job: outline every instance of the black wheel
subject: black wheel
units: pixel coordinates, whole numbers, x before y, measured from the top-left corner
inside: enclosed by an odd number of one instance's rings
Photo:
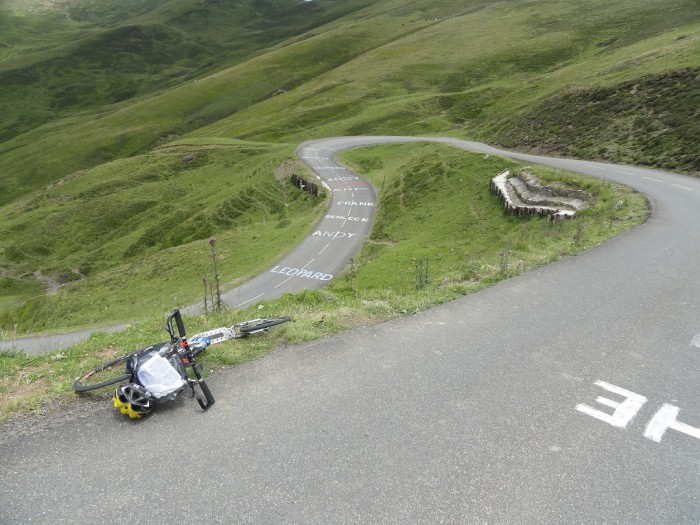
[[[237,327],[240,332],[244,334],[248,334],[268,329],[270,327],[287,322],[291,320],[289,317],[281,317],[279,318],[263,319],[252,321],[247,322],[242,324]]]
[[[131,374],[127,372],[126,365],[127,360],[134,354],[126,354],[103,364],[96,368],[77,378],[73,384],[73,388],[75,392],[85,392],[105,387],[114,384],[125,381],[131,378]]]

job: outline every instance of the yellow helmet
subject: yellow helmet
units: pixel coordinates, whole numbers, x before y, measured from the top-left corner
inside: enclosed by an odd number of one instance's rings
[[[150,412],[151,408],[150,396],[143,386],[133,383],[126,383],[117,387],[113,400],[114,405],[122,414],[127,415],[131,418],[140,418]]]

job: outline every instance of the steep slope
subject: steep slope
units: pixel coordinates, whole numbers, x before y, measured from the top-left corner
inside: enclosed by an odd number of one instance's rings
[[[1,121],[13,136],[0,144],[0,280],[0,307],[11,307],[24,321],[52,303],[42,302],[44,277],[52,282],[88,279],[114,294],[110,283],[128,281],[132,286],[120,300],[126,305],[143,293],[143,304],[154,304],[164,287],[149,287],[162,272],[177,280],[180,267],[161,264],[180,246],[222,233],[235,243],[255,236],[266,240],[242,265],[252,274],[301,236],[320,211],[315,203],[292,199],[274,180],[272,171],[290,158],[295,144],[307,138],[349,134],[448,134],[548,152],[642,163],[697,173],[698,109],[700,54],[700,5],[694,0],[568,1],[416,0],[240,1],[157,0],[141,3],[55,1],[70,12],[47,11],[31,21],[19,7],[39,2],[14,0],[11,11],[0,9],[0,23],[18,22],[0,64],[0,75],[20,75],[27,84],[0,83],[0,89],[11,89],[0,100],[13,109]],[[202,272],[200,257],[187,257],[188,271]],[[189,276],[185,294],[192,297],[199,282]],[[196,151],[197,163],[183,165],[182,156]],[[89,293],[83,281],[72,289]],[[27,129],[13,128],[11,117]]]
[[[257,51],[239,64],[156,95],[106,108],[102,115],[75,115],[51,122],[1,144],[0,153],[5,169],[0,184],[0,202],[81,168],[140,152],[185,133],[286,141],[332,133],[423,133],[452,130],[485,139],[496,137],[514,145],[522,141],[502,134],[514,117],[530,114],[546,99],[568,89],[604,86],[700,65],[700,7],[693,0],[638,0],[620,5],[591,0],[574,3],[553,0],[538,2],[447,1],[436,4],[423,0],[410,3],[382,0],[262,53]],[[663,9],[662,20],[656,14]]]
[[[310,44],[302,39],[294,45],[294,38],[275,48],[269,47],[291,33],[296,34],[367,4],[369,0],[335,1],[327,4],[336,8],[316,11],[313,3],[290,0],[297,14],[289,19],[290,10],[277,12],[275,21],[267,23],[270,17],[256,16],[254,25],[264,27],[253,37],[244,35],[246,61],[237,60],[236,39],[232,39],[231,48],[220,52],[216,62],[217,68],[229,61],[241,63],[200,80],[186,73],[187,82],[156,96],[143,96],[117,104],[92,106],[89,112],[76,112],[54,119],[0,144],[0,155],[6,168],[0,184],[0,203],[7,202],[27,189],[32,189],[77,170],[143,151],[171,136],[210,123],[272,96],[281,90],[289,90],[367,51],[413,29],[399,26],[380,33],[374,24],[363,29],[350,27],[346,30],[347,22],[326,25],[317,31],[324,37]],[[128,85],[141,82],[151,64],[140,59],[139,48],[147,55],[152,52],[160,58],[164,56],[154,32],[170,41],[175,38],[174,28],[152,25],[145,29],[124,25],[101,36],[110,46],[115,36],[119,49],[126,49],[123,59],[132,76],[123,77]],[[218,42],[217,37],[232,17],[215,11],[210,6],[203,12],[197,12],[204,32]],[[88,75],[88,80],[77,72],[71,79],[81,79],[78,91],[101,97],[98,87],[102,73]],[[102,79],[110,91],[103,96],[102,103],[125,96],[133,98],[138,92],[119,91],[119,82]],[[56,87],[60,100],[71,100],[79,106],[82,99],[73,93],[73,86]],[[8,95],[13,97],[26,88],[8,81]],[[114,56],[101,44],[91,58]],[[30,116],[36,107],[29,103],[21,104],[15,99],[13,108],[28,107]],[[186,45],[182,48],[183,60],[190,60],[188,53],[198,52]],[[174,20],[189,27],[190,18],[178,15]],[[220,21],[211,28],[204,22],[214,17]],[[94,74],[95,65],[90,62],[85,66]],[[138,59],[135,67],[129,62],[132,55]],[[14,70],[3,73],[8,78],[15,74]],[[35,160],[29,165],[24,161],[28,156]],[[52,97],[44,106],[56,104]],[[74,55],[71,63],[82,63]],[[50,65],[48,75],[58,67]],[[25,118],[14,110],[18,120]],[[95,45],[88,42],[84,44],[90,49]],[[280,0],[269,5],[286,4]],[[207,64],[207,69],[214,69],[215,65]],[[155,82],[159,89],[167,87]],[[213,6],[229,4],[214,2]],[[46,117],[43,109],[39,117]]]
[[[362,8],[373,0],[306,2],[299,0],[244,0],[240,2],[177,0],[79,2],[67,0],[50,3],[18,0],[0,8],[0,26],[3,36],[0,46],[0,143],[44,127],[52,135],[67,122],[85,122],[127,107],[133,100],[168,90],[250,58],[289,38]],[[58,175],[137,151],[145,145],[122,138],[116,144],[93,149],[76,162],[58,157],[51,160],[50,164],[68,167],[53,173],[47,169],[16,172],[11,165],[0,182],[0,202],[5,202],[25,187],[54,179]],[[16,143],[11,142],[3,148],[14,148]],[[33,143],[37,135],[31,134],[28,140]]]
[[[450,17],[368,53],[282,97],[268,100],[194,133],[199,136],[227,136],[253,139],[278,140],[299,134],[399,134],[447,132],[490,140],[514,147],[613,160],[632,161],[698,173],[692,157],[700,130],[695,100],[700,94],[697,76],[700,60],[700,8],[696,2],[642,0],[621,5],[599,2],[517,2]],[[673,138],[659,137],[659,146],[652,149],[644,139],[650,129]],[[610,152],[624,150],[626,155],[601,155],[603,146]],[[568,134],[551,123],[571,123]],[[627,125],[615,125],[624,107]],[[634,125],[636,117],[650,122],[640,126]],[[663,21],[655,15],[663,8]]]

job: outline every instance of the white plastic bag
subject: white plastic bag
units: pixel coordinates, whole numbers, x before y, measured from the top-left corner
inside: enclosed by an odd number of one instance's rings
[[[140,383],[151,393],[157,398],[169,395],[181,388],[185,385],[185,381],[170,363],[167,359],[156,353],[149,359],[139,367],[137,374]]]

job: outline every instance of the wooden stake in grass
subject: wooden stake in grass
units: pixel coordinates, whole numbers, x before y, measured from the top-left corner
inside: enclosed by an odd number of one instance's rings
[[[205,315],[208,314],[208,296],[207,291],[208,293],[207,281],[206,277],[202,277],[202,281],[204,286],[204,307]]]
[[[222,307],[220,291],[220,278],[218,273],[217,260],[216,248],[215,247],[216,243],[216,239],[212,238],[208,241],[211,247],[214,273],[214,283],[216,291],[216,301],[213,305],[213,310],[218,312],[222,310]]]

